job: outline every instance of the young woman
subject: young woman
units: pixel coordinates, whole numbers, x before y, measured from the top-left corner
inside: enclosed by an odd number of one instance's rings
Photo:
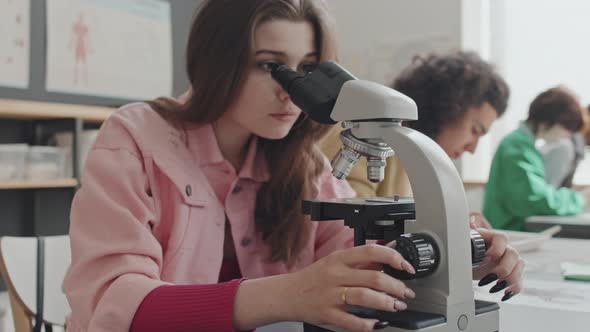
[[[433,54],[426,57],[417,57],[394,81],[391,87],[410,97],[415,101],[418,107],[419,117],[418,121],[408,121],[403,124],[428,136],[437,142],[452,159],[458,158],[465,152],[474,153],[480,137],[486,134],[494,121],[503,114],[506,108],[509,95],[508,86],[491,65],[472,52],[455,52],[443,55]],[[384,181],[377,183],[370,182],[366,176],[366,159],[362,158],[347,178],[352,187],[360,197],[388,196],[411,196],[412,193],[408,177],[398,158],[394,156],[387,160]],[[322,142],[322,148],[328,157],[334,156],[340,147],[339,128],[335,128]],[[479,213],[473,213],[472,218],[476,226],[490,228],[487,222]]]
[[[416,296],[405,284],[379,271],[383,263],[413,273],[413,268],[390,246],[368,245],[352,248],[353,233],[339,222],[312,223],[300,213],[301,199],[346,197],[354,194],[346,183],[335,180],[330,174],[329,165],[314,142],[328,129],[306,118],[269,74],[273,64],[284,64],[302,73],[313,69],[319,61],[335,59],[334,36],[322,2],[310,0],[205,0],[191,28],[187,54],[191,91],[181,100],[162,99],[124,106],[106,122],[88,158],[82,186],[74,199],[71,216],[72,263],[63,286],[73,311],[68,331],[223,331],[246,330],[278,321],[303,321],[315,324],[330,324],[354,331],[371,331],[377,320],[360,318],[346,312],[347,304],[392,311],[405,310],[404,299]],[[508,297],[521,290],[522,261],[501,235],[484,230],[492,263],[486,269],[499,275]]]
[[[564,87],[556,87],[547,90],[538,95],[530,105],[528,118],[515,130],[503,139],[497,149],[491,165],[490,174],[485,191],[483,212],[495,228],[518,230],[523,230],[526,217],[537,215],[570,215],[582,212],[587,201],[590,201],[590,189],[579,192],[564,187],[556,188],[548,182],[543,157],[535,145],[537,138],[552,143],[565,139],[570,140],[575,133],[583,129],[585,124],[584,111],[576,96]],[[571,161],[562,160],[562,162],[571,165]]]

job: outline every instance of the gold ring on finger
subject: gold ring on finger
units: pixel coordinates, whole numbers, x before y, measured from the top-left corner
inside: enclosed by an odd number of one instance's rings
[[[348,305],[347,298],[347,292],[349,289],[349,287],[344,287],[343,292],[342,290],[341,296],[342,302],[346,305]]]

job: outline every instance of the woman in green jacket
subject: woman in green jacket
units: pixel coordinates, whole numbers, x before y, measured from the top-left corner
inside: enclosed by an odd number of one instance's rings
[[[528,119],[520,124],[518,128],[504,138],[498,147],[491,165],[490,175],[485,190],[483,212],[494,228],[517,230],[523,230],[526,217],[537,215],[573,215],[584,211],[585,201],[590,201],[590,191],[578,192],[564,187],[555,189],[546,179],[545,169],[542,155],[535,146],[536,139],[542,139],[549,144],[564,138],[571,138],[574,133],[581,131],[585,124],[582,106],[576,97],[564,87],[555,87],[543,92],[533,100],[530,106]]]

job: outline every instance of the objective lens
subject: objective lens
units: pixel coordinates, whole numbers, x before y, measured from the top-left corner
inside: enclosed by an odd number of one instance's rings
[[[358,160],[360,156],[358,153],[345,147],[343,147],[338,153],[332,161],[332,175],[338,179],[343,179],[347,177]]]
[[[372,158],[368,157],[367,164],[367,178],[372,182],[376,183],[381,182],[384,178],[384,171],[386,164],[385,158]]]

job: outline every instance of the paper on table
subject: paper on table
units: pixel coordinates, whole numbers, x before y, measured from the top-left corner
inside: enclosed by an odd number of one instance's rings
[[[562,224],[567,224],[586,225],[590,226],[590,212],[585,212],[577,215],[560,216],[550,215],[536,216],[532,216],[527,218],[527,222],[539,223]]]
[[[557,225],[545,230],[539,233],[525,232],[513,231],[503,231],[509,238],[510,245],[516,249],[520,252],[524,252],[536,250],[540,248],[546,241],[552,237],[561,230],[561,226]]]
[[[562,274],[564,279],[568,280],[585,281],[590,281],[590,264],[586,264],[571,262],[563,262],[561,265]]]
[[[502,305],[506,304],[519,306],[520,305],[529,307],[546,308],[582,312],[590,312],[590,287],[584,283],[557,281],[525,280],[523,291],[506,302],[500,302]],[[502,296],[502,293],[490,294],[488,289],[495,284],[493,282],[490,286],[484,287],[475,287],[474,291],[477,299],[488,301],[499,302]]]

